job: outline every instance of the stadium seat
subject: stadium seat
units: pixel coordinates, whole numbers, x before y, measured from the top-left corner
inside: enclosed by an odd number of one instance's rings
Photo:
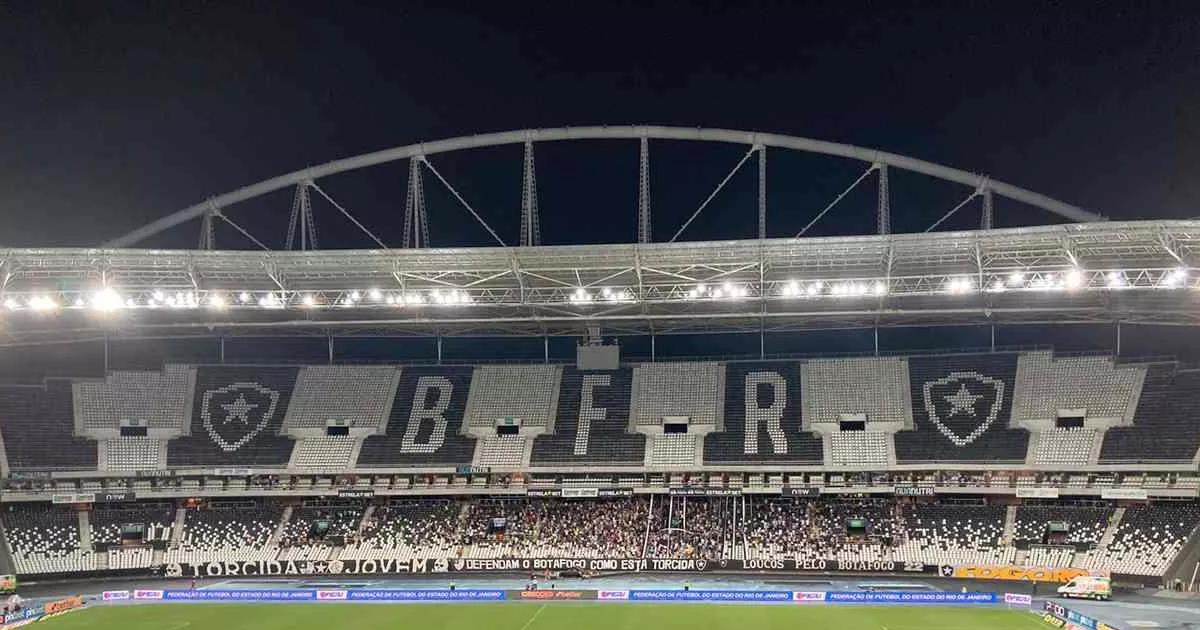
[[[556,365],[527,365],[523,366],[481,366],[476,368],[472,379],[467,407],[467,423],[469,427],[493,430],[497,419],[509,417],[520,418],[522,430],[548,427],[554,413],[561,375],[561,367]]]
[[[298,369],[289,367],[203,366],[197,368],[190,434],[170,441],[168,445],[168,465],[172,467],[203,466],[286,466],[291,456],[292,440],[279,435],[295,382]]]
[[[838,422],[845,414],[864,414],[868,423],[889,423],[908,426],[912,424],[907,365],[903,359],[891,358],[865,358],[861,359],[819,359],[803,363],[801,369],[803,424],[812,431],[815,425]]]
[[[78,514],[68,507],[44,504],[9,504],[4,511],[5,538],[13,558],[16,572],[21,575],[64,573],[95,570],[95,561],[91,549],[81,549]]]
[[[1115,365],[1110,357],[1089,356],[1079,357],[1054,357],[1048,352],[1023,353],[1019,360],[1013,413],[1014,423],[1033,428],[1046,423],[1051,426],[1059,411],[1068,409],[1085,411],[1085,427],[1094,428],[1132,424],[1147,368],[1136,365]]]
[[[50,378],[41,386],[0,386],[0,426],[9,468],[16,471],[61,470],[96,470],[98,458],[96,441],[75,435],[75,421],[71,381]]]
[[[101,470],[120,472],[158,470],[166,467],[165,450],[166,441],[147,437],[118,437],[104,440],[99,443],[99,465]]]
[[[824,462],[821,437],[804,431],[801,422],[801,394],[799,364],[793,362],[747,363],[729,363],[725,369],[725,399],[722,431],[704,435],[704,463],[709,464],[732,465],[751,465],[772,462],[818,465]]]
[[[320,437],[307,437],[300,439],[296,442],[289,468],[321,470],[328,471],[341,471],[350,469],[354,461],[355,449],[359,442],[357,438],[350,436],[324,436]]]
[[[1026,458],[1029,439],[1028,431],[1010,426],[1018,359],[1018,355],[1011,353],[942,355],[909,358],[907,364],[912,403],[912,423],[894,436],[897,462],[902,464],[940,461],[955,462],[1023,462]]]
[[[715,428],[722,408],[724,377],[724,365],[717,363],[650,363],[635,366],[633,376],[633,403],[632,410],[635,425],[661,426],[663,417],[687,417],[691,426]]]
[[[282,514],[282,508],[271,504],[246,500],[242,501],[214,501],[205,508],[188,510],[185,517],[185,525],[179,544],[167,550],[163,562],[175,563],[202,564],[217,561],[235,561],[246,562],[276,560],[277,548],[268,544],[277,527]]]
[[[74,384],[74,396],[77,418],[83,431],[99,439],[116,438],[123,423],[146,428],[151,437],[161,438],[178,436],[183,433],[189,416],[189,406],[195,381],[195,370],[186,366],[168,365],[159,372],[114,371],[104,381],[79,381]]]
[[[446,367],[418,367],[403,369],[384,435],[369,436],[364,442],[357,462],[359,467],[372,468],[469,465],[473,460],[476,439],[461,433],[472,375],[472,368]]]
[[[1089,464],[1099,434],[1095,429],[1081,428],[1052,428],[1036,433],[1031,463],[1036,465],[1059,466],[1085,466]]]
[[[393,367],[359,366],[308,366],[299,371],[283,425],[285,433],[309,435],[304,429],[323,431],[331,421],[343,421],[349,423],[351,434],[374,433],[385,426],[394,398],[400,370]]]
[[[628,432],[631,391],[632,369],[594,372],[563,368],[554,432],[537,436],[534,440],[531,465],[578,464],[591,463],[640,466],[644,462],[646,436]]]
[[[1100,463],[1122,463],[1158,461],[1191,462],[1200,447],[1200,370],[1182,369],[1174,363],[1150,365],[1147,369],[1132,426],[1111,428],[1105,432],[1099,458]]]

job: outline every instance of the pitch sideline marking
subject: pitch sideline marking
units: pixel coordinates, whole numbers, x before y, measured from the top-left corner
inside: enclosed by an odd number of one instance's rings
[[[542,604],[525,623],[519,630],[527,630],[531,625],[547,606],[546,604]]]

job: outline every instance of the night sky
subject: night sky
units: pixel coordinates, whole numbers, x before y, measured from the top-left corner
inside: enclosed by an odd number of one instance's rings
[[[1200,2],[1175,2],[672,2],[229,2],[0,0],[0,244],[7,246],[92,246],[210,196],[305,166],[381,148],[475,133],[567,125],[660,124],[769,131],[874,147],[985,174],[1119,220],[1200,216]],[[636,231],[637,143],[538,144],[537,159],[543,242],[550,244],[634,241]],[[668,238],[739,159],[745,147],[657,142],[651,147],[655,239]],[[769,157],[770,236],[791,236],[862,172],[861,164],[773,150]],[[520,193],[520,146],[433,157],[433,162],[510,244],[517,240]],[[407,165],[399,163],[320,181],[325,189],[389,244],[400,242]],[[756,174],[751,162],[683,236],[686,240],[754,237]],[[922,231],[970,191],[895,171],[892,177],[893,229]],[[430,177],[425,179],[433,245],[490,245],[490,237]],[[227,211],[264,242],[282,247],[292,192],[285,190]],[[1000,331],[1000,345],[1054,342],[1060,349],[1112,348],[1111,326],[1042,331],[1020,328]],[[989,330],[881,330],[884,349],[986,346]],[[860,188],[810,233],[819,235],[873,232],[874,191]],[[863,352],[873,348],[873,330],[774,340],[768,350],[780,352]],[[1169,329],[1125,332],[1125,354],[1200,353],[1200,339]],[[215,345],[181,351],[128,343],[113,346],[110,365],[154,365],[160,356],[212,361]],[[369,247],[370,241],[319,200],[314,206],[322,246]],[[758,351],[758,337],[749,340],[661,338],[659,355]],[[542,357],[542,343],[535,338],[517,350],[459,340],[447,344],[448,357]],[[229,350],[251,360],[266,347],[279,352],[278,360],[324,360],[324,339]],[[999,199],[996,222],[999,227],[1056,222],[1056,217]],[[102,367],[99,345],[86,350],[63,347],[63,364],[73,371]],[[147,240],[146,246],[195,247],[197,222]],[[942,227],[967,230],[979,224],[975,203]],[[382,352],[376,340],[339,340],[342,353]],[[253,248],[227,226],[217,228],[219,248]],[[645,338],[622,341],[632,356],[649,354]],[[552,353],[570,356],[575,340],[556,340]],[[433,341],[404,351],[429,358]],[[401,356],[389,348],[378,360]]]
[[[203,199],[270,176],[365,151],[452,136],[529,127],[649,123],[772,131],[875,147],[983,173],[1117,219],[1200,216],[1200,4],[1189,2],[1112,3],[700,2],[429,2],[62,2],[17,0],[0,3],[0,243],[9,246],[90,246]],[[637,143],[539,145],[537,159],[545,243],[631,241],[635,235]],[[743,153],[744,147],[659,143],[652,146],[655,238],[671,235]],[[770,155],[771,236],[792,235],[859,174],[862,165],[775,152]],[[436,158],[432,160],[510,243],[516,240],[520,189],[519,146]],[[389,243],[400,242],[406,164],[322,181],[326,190]],[[895,231],[921,231],[969,191],[898,174],[892,181]],[[747,168],[684,235],[684,239],[752,237],[754,168]],[[428,179],[431,238],[435,245],[488,244],[487,234]],[[283,244],[291,191],[229,210],[232,216],[274,247]],[[873,221],[869,186],[814,230],[814,234],[850,233]],[[320,201],[315,208],[323,245],[365,247],[369,242]],[[1054,216],[998,203],[999,226],[1052,222]],[[193,223],[146,243],[157,246],[195,246],[198,226]],[[977,205],[944,226],[960,230],[978,224]],[[250,247],[228,228],[219,228],[218,246]]]

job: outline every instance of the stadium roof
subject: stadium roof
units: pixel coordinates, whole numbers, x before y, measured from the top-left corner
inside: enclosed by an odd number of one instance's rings
[[[203,251],[106,249],[46,249],[0,250],[3,269],[3,343],[14,344],[109,338],[206,335],[363,334],[469,336],[578,335],[595,325],[609,335],[720,333],[901,326],[1122,322],[1194,325],[1200,322],[1200,279],[1193,270],[1200,237],[1200,221],[1105,222],[999,230],[818,238],[570,246],[298,251]]]

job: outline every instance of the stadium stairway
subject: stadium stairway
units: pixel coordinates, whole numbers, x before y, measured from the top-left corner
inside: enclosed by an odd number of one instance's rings
[[[84,550],[93,550],[89,513],[87,510],[81,510],[77,513],[78,519],[78,527],[80,548]]]
[[[1106,549],[1112,542],[1124,516],[1126,508],[1122,507],[1117,507],[1110,519],[1105,531],[1101,538],[1097,544],[1097,548]]]
[[[170,548],[177,548],[182,540],[186,521],[187,510],[181,507],[177,508],[174,523],[171,531],[170,544]]]
[[[1200,528],[1195,528],[1185,543],[1164,573],[1162,584],[1167,588],[1178,579],[1184,584],[1189,591],[1194,589],[1194,585],[1200,575]]]
[[[286,506],[276,528],[268,541],[268,547],[277,547],[289,523],[293,514],[293,506]]]
[[[1006,512],[1006,516],[1002,536],[1002,541],[1011,544],[1014,536],[1016,524],[1017,509],[1017,505],[1008,505]]]
[[[9,543],[5,542],[0,545],[0,574],[14,574],[16,573],[14,560],[13,562]],[[0,535],[5,541],[9,540],[7,531],[4,525],[0,523]]]
[[[360,539],[363,535],[366,525],[366,524],[370,522],[374,514],[376,507],[373,503],[366,506],[366,507],[359,522],[356,533]]]

